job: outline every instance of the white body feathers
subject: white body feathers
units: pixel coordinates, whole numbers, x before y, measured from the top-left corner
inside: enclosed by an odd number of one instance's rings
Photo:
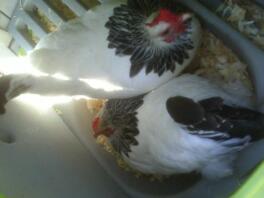
[[[191,98],[195,101],[203,100],[207,98],[220,96],[224,99],[226,104],[235,104],[246,107],[251,107],[251,104],[248,100],[234,97],[227,94],[218,87],[211,84],[206,80],[196,76],[190,75],[184,75],[172,80],[158,89],[145,96],[143,105],[137,110],[138,128],[140,132],[136,138],[139,144],[135,146],[131,146],[131,151],[128,158],[124,155],[125,160],[133,167],[146,173],[157,173],[164,174],[183,173],[190,172],[195,170],[201,172],[205,176],[211,178],[219,178],[232,174],[232,163],[235,157],[236,149],[224,146],[215,141],[189,134],[189,131],[173,120],[168,113],[166,107],[166,100],[171,97],[176,96],[183,96]],[[237,138],[229,141],[244,141],[241,139]]]
[[[60,73],[73,80],[86,79],[95,79],[105,81],[122,88],[122,94],[119,94],[119,97],[128,97],[147,92],[163,84],[182,71],[190,62],[192,58],[184,60],[183,66],[178,66],[174,72],[167,71],[161,76],[159,76],[153,72],[150,72],[147,76],[145,73],[145,69],[143,69],[135,76],[131,78],[129,75],[130,67],[130,56],[117,56],[115,53],[115,49],[108,48],[108,43],[107,38],[109,31],[105,26],[108,19],[113,13],[113,8],[121,4],[127,2],[121,0],[108,1],[86,12],[84,16],[70,22],[61,25],[59,30],[50,34],[39,42],[35,49],[30,55],[32,65],[41,71],[50,74]],[[193,57],[199,44],[200,36],[200,28],[198,22],[193,24],[196,25],[193,29],[197,29],[197,34],[194,34],[193,40],[195,49],[190,52],[190,57]],[[90,92],[90,97],[97,97],[96,93]],[[109,98],[109,93],[106,93],[106,98]],[[104,93],[99,96],[104,98]]]

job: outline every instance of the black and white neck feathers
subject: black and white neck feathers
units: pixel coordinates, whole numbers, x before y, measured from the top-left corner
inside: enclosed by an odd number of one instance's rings
[[[130,149],[131,145],[137,145],[138,143],[135,137],[139,134],[138,125],[138,120],[136,116],[137,114],[137,110],[143,103],[143,95],[125,99],[112,99],[107,102],[104,108],[102,119],[107,122],[107,124],[114,128],[114,132],[110,139],[112,145],[115,150],[121,154],[122,153],[129,156]]]
[[[108,47],[115,49],[116,54],[120,56],[129,55],[131,64],[130,73],[130,77],[134,77],[136,75],[144,68],[146,74],[153,72],[161,76],[164,72],[169,71],[174,72],[176,67],[180,67],[186,59],[191,59],[190,51],[194,49],[197,42],[192,41],[192,34],[199,34],[199,30],[194,30],[192,26],[192,19],[185,21],[186,31],[178,36],[176,40],[169,44],[162,41],[157,41],[151,37],[149,30],[145,26],[149,17],[160,9],[165,8],[170,10],[174,9],[173,12],[181,11],[183,9],[179,3],[165,3],[165,1],[149,0],[145,1],[137,0],[129,0],[127,5],[122,4],[114,9],[113,14],[109,19],[105,26],[109,29],[108,39],[109,43]]]

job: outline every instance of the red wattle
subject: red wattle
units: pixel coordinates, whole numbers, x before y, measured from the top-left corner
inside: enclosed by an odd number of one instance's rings
[[[101,118],[97,117],[93,120],[92,125],[93,130],[99,129],[98,128],[100,122],[100,119]]]

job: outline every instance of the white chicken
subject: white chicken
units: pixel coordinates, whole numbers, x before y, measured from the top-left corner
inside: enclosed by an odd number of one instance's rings
[[[243,98],[238,98],[228,94],[220,88],[205,79],[192,75],[183,75],[170,81],[166,84],[148,94],[126,99],[110,99],[94,119],[93,124],[94,137],[103,134],[109,137],[109,142],[118,153],[134,168],[144,173],[167,175],[181,173],[189,173],[195,171],[200,173],[207,178],[216,179],[228,176],[233,173],[233,162],[238,152],[247,146],[250,142],[263,138],[264,130],[263,120],[264,115],[251,109],[253,104]]]
[[[36,77],[29,74],[21,75],[10,75],[5,76],[0,79],[0,106],[3,106],[7,101],[20,94],[26,92],[36,93],[44,95],[48,94],[79,95],[84,95],[96,98],[131,97],[147,92],[163,84],[175,76],[181,73],[189,64],[193,58],[200,42],[201,32],[200,24],[194,15],[184,8],[178,3],[174,1],[149,0],[145,1],[137,0],[110,0],[86,12],[82,17],[61,25],[58,31],[49,34],[38,43],[36,47],[29,56],[33,67],[49,75],[59,73],[67,77],[68,81],[61,81],[50,76],[40,77]],[[104,87],[97,89],[89,85],[90,80],[95,80],[109,83],[116,88],[112,92],[104,90]],[[0,111],[4,112],[4,107],[1,107]]]

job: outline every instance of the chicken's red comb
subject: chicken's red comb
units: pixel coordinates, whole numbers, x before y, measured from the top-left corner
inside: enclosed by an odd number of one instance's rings
[[[98,128],[100,122],[100,119],[101,118],[97,117],[93,120],[92,125],[93,130],[99,129]]]
[[[166,9],[160,9],[159,12],[158,16],[149,24],[147,24],[151,27],[156,25],[161,21],[167,22],[170,23],[178,23],[182,22],[182,15],[184,14],[176,14]]]

